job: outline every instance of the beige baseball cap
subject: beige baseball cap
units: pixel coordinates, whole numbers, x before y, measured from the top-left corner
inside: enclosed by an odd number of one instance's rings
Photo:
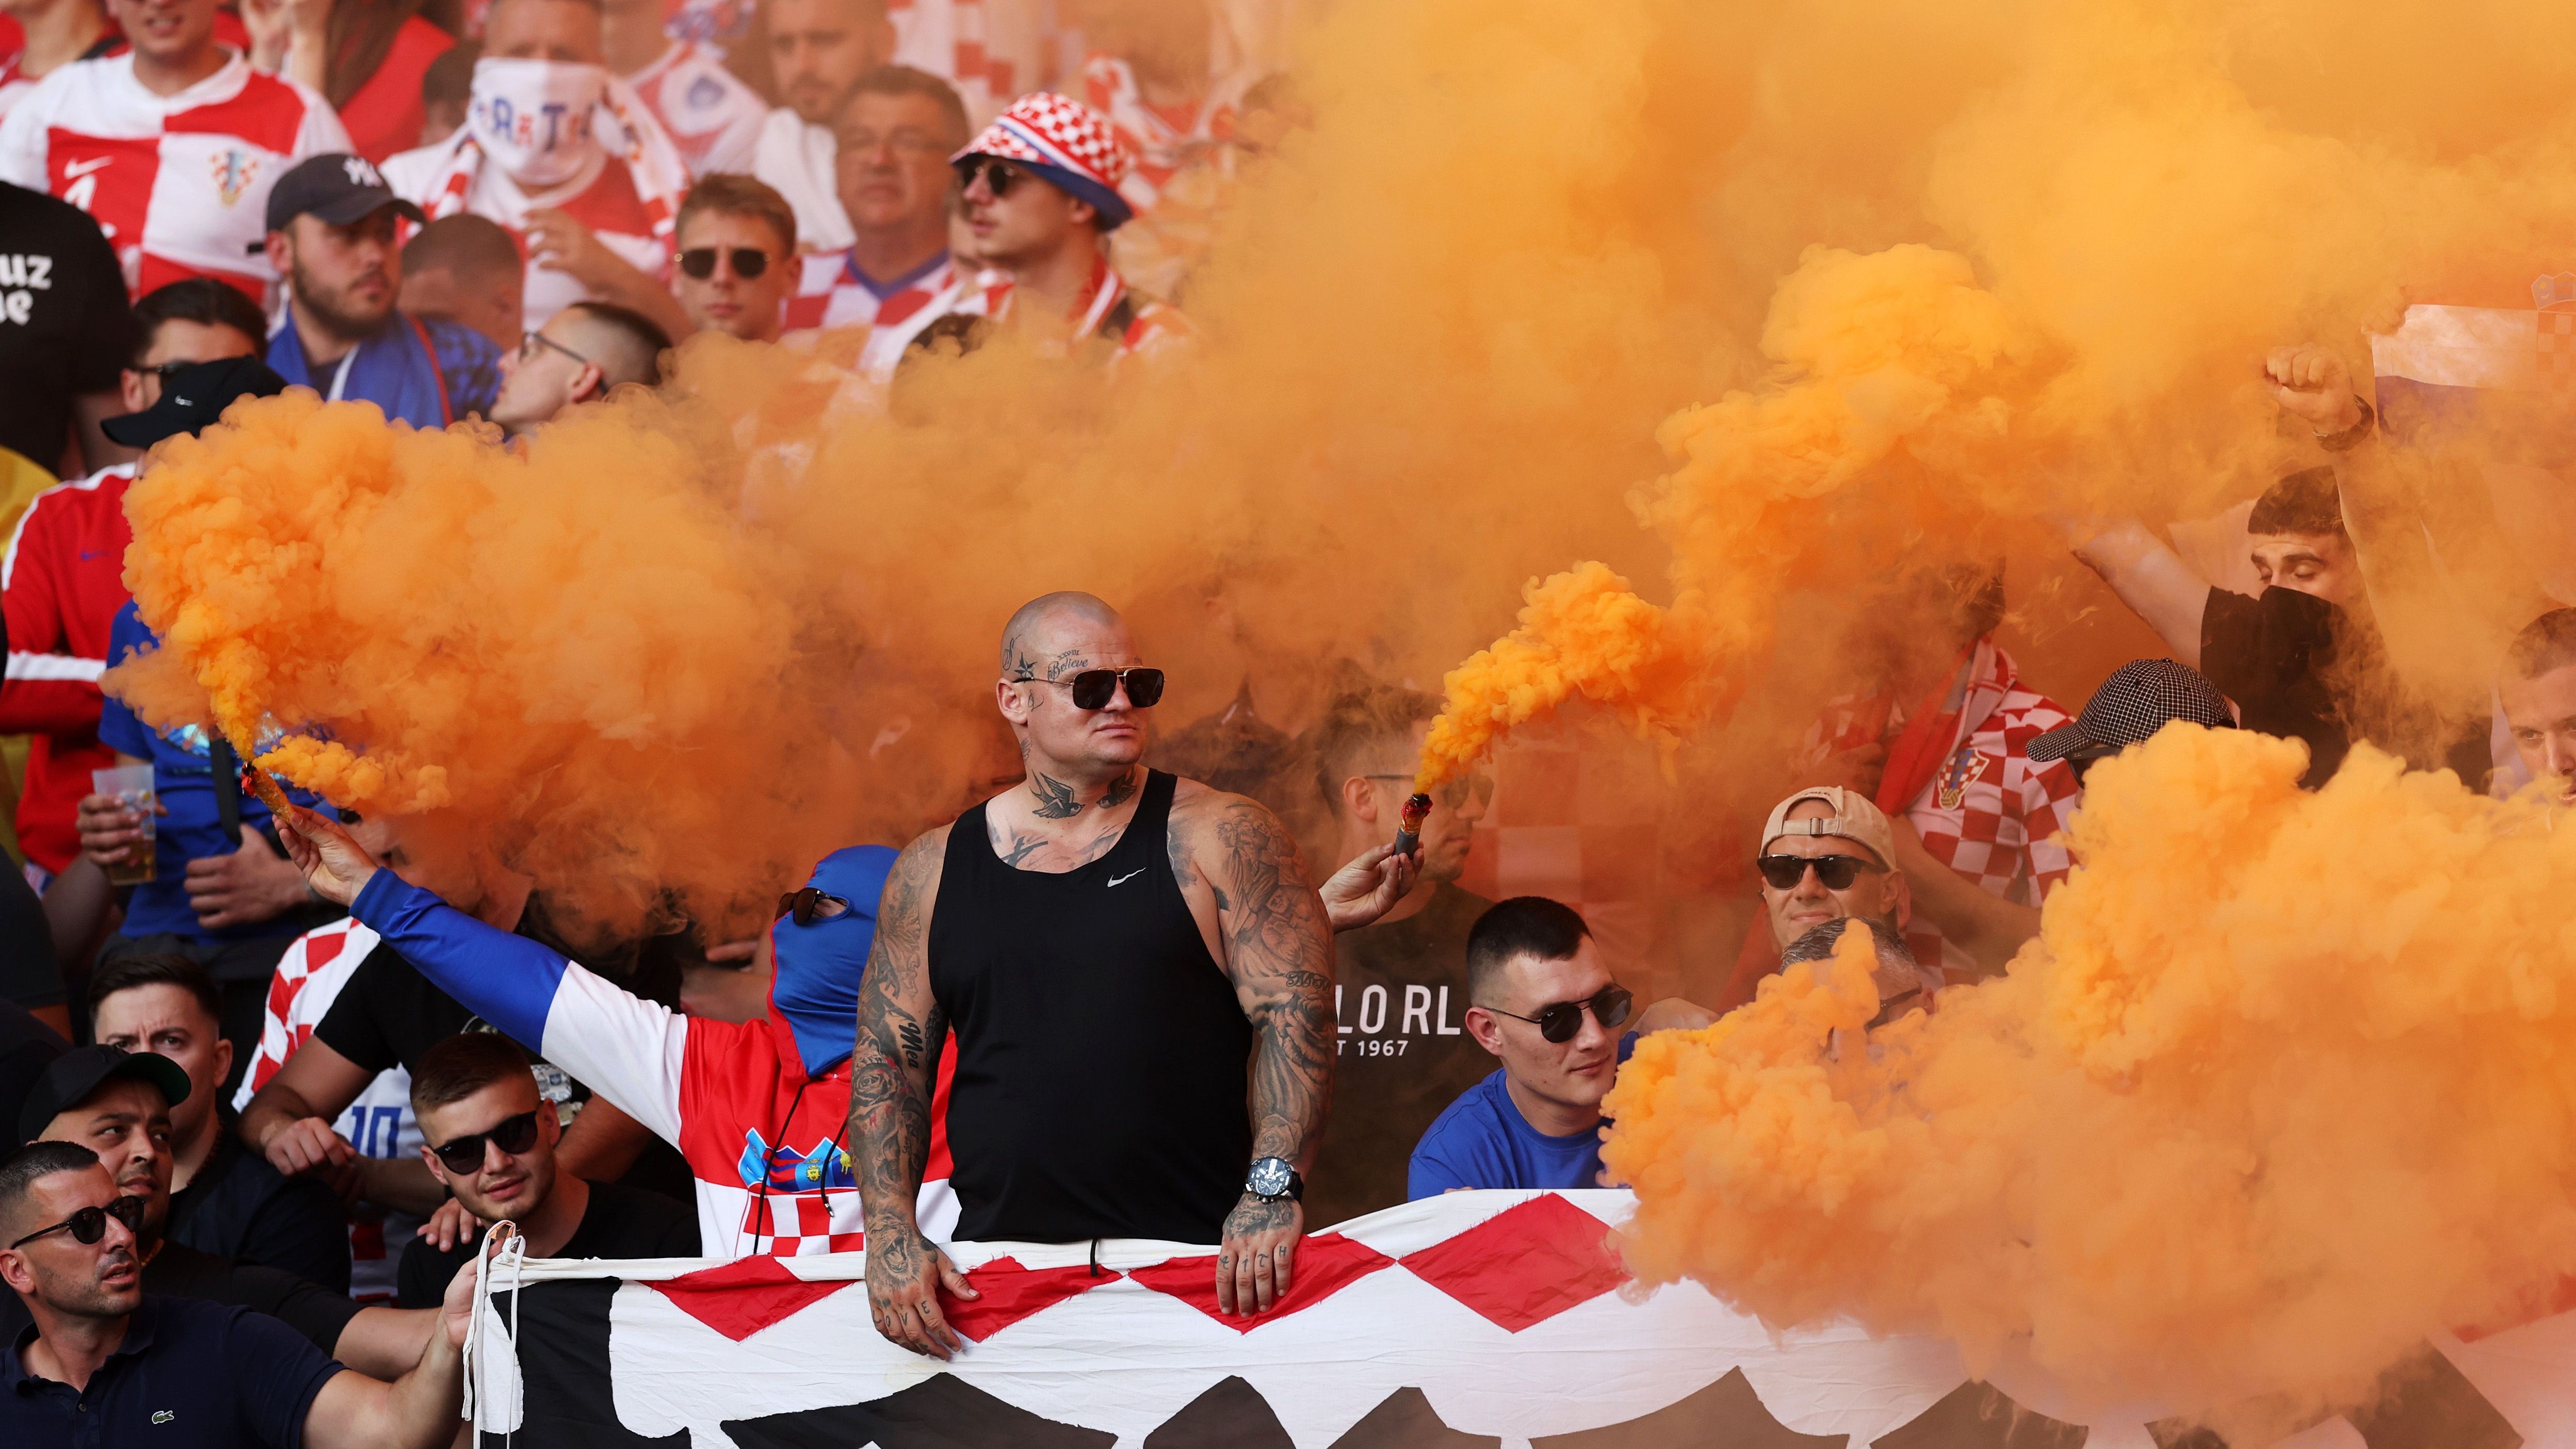
[[[1766,852],[1771,842],[1789,835],[1844,838],[1863,844],[1875,852],[1879,864],[1893,869],[1894,859],[1892,827],[1883,812],[1864,794],[1844,787],[1824,786],[1802,790],[1781,801],[1770,813],[1763,832],[1761,848]],[[1794,808],[1807,801],[1818,801],[1828,806],[1829,815],[1792,821],[1787,818]]]

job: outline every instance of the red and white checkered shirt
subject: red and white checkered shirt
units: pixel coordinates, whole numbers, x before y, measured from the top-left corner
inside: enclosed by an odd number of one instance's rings
[[[693,177],[719,172],[747,174],[751,171],[756,143],[769,108],[758,94],[727,70],[718,56],[697,44],[676,42],[646,68],[626,80],[665,130]]]
[[[2072,861],[2060,835],[2069,828],[2082,788],[2065,761],[2036,764],[2025,753],[2032,738],[2071,719],[2059,704],[2021,684],[2011,655],[1988,640],[1980,643],[1968,666],[1957,728],[1934,776],[1903,810],[1931,854],[1999,899],[2034,907],[2066,879]],[[1973,962],[1943,938],[1939,928],[1918,910],[1906,932],[1919,960],[1936,961],[1955,979],[1982,974]],[[1821,757],[1832,741],[1848,739],[1854,711],[1835,706],[1809,736],[1809,748]],[[1904,730],[1907,706],[1891,711],[1884,738],[1891,746]]]
[[[324,98],[291,81],[255,72],[238,52],[208,78],[166,98],[150,92],[135,78],[133,54],[127,53],[63,65],[12,106],[0,127],[0,180],[51,193],[93,215],[118,256],[131,294],[138,297],[170,282],[198,276],[215,276],[261,301],[275,276],[252,248],[266,235],[266,197],[278,177],[306,155],[350,149],[348,135]]]

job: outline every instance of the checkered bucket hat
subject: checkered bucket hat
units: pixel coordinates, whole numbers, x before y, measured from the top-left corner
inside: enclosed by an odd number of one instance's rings
[[[2169,722],[2185,721],[2213,728],[2234,728],[2235,722],[2220,691],[2202,675],[2169,659],[2136,660],[2115,670],[2087,702],[2075,721],[2037,735],[2026,749],[2027,758],[2040,763],[2073,757],[2116,753],[2125,747],[2146,741]]]
[[[1037,173],[1062,190],[1092,204],[1099,211],[1102,230],[1112,230],[1133,217],[1132,205],[1117,191],[1134,165],[1131,154],[1105,118],[1081,103],[1055,92],[1035,92],[1020,98],[973,141],[950,158],[954,165],[980,155],[1009,160]]]

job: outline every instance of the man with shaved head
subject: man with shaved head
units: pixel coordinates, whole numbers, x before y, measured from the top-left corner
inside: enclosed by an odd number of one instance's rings
[[[1300,1174],[1320,1141],[1334,1040],[1329,920],[1287,830],[1259,803],[1143,767],[1148,715],[1166,687],[1115,610],[1087,593],[1051,593],[1020,608],[1003,632],[995,703],[1017,739],[1026,779],[909,844],[891,871],[861,992],[847,1134],[865,1212],[871,1313],[881,1334],[915,1351],[943,1358],[957,1346],[936,1294],[976,1295],[914,1220],[940,1054],[953,1029],[957,1058],[947,1117],[961,1240],[1071,1242],[1107,1237],[1222,1243],[1214,1277],[1221,1312],[1259,1313],[1288,1291],[1303,1225]]]
[[[490,418],[514,438],[530,432],[576,404],[602,399],[615,387],[629,383],[652,387],[659,381],[659,356],[673,345],[667,333],[651,319],[629,309],[605,303],[583,302],[563,308],[540,329],[527,333],[518,349],[502,359],[504,379]]]

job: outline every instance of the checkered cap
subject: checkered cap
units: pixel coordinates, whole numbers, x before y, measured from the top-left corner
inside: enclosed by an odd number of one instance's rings
[[[974,140],[951,157],[952,164],[982,154],[1019,162],[1046,175],[1069,191],[1115,215],[1112,224],[1125,220],[1128,209],[1116,193],[1135,161],[1106,118],[1079,102],[1057,93],[1035,92],[1018,99]],[[1116,204],[1103,204],[1103,194]]]
[[[2147,740],[2168,723],[2182,720],[2212,728],[2233,728],[2235,723],[2221,692],[2198,672],[2167,659],[2136,660],[2115,670],[2096,691],[2073,722],[2046,731],[2033,738],[2025,750],[2029,760],[2043,763],[2082,755],[2112,753]]]

